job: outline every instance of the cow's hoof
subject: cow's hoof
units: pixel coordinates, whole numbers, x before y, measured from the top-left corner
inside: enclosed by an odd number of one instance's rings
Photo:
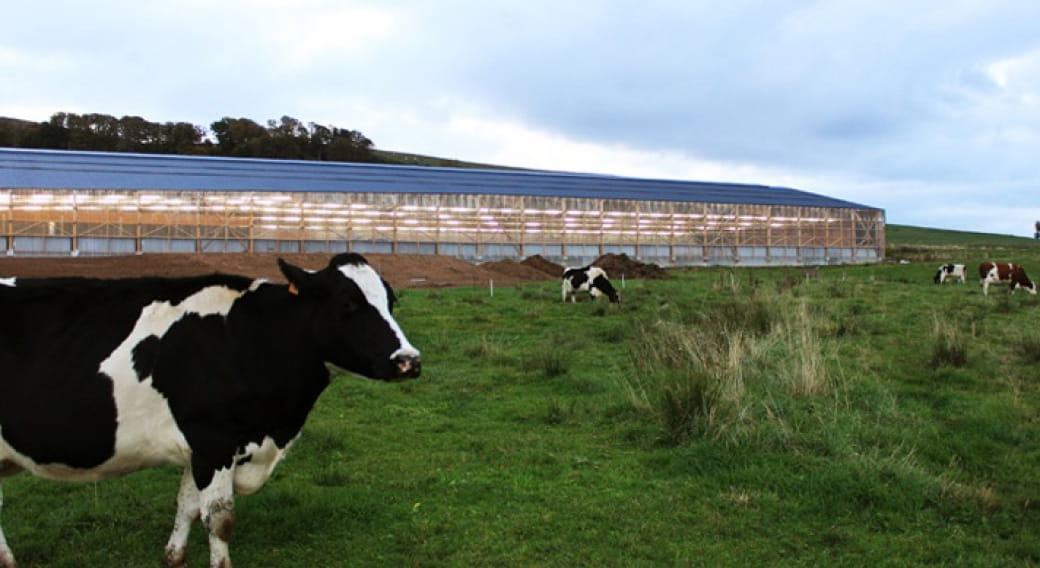
[[[162,560],[162,565],[166,568],[187,568],[185,550],[181,550],[179,551],[167,551]]]

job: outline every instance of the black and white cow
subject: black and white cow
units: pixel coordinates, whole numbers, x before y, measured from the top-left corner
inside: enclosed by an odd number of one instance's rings
[[[173,530],[165,550],[165,565],[183,567],[190,526],[199,518],[209,532],[210,566],[229,567],[228,541],[234,518],[233,494],[250,494],[260,489],[298,435],[316,399],[330,381],[329,366],[375,379],[395,382],[420,375],[420,357],[392,316],[394,293],[360,254],[336,255],[323,270],[311,272],[278,260],[288,286],[231,275],[103,280],[82,278],[0,279],[0,478],[25,470],[37,476],[66,481],[93,481],[162,464],[184,465]],[[15,567],[15,559],[0,530],[0,567]]]
[[[966,283],[966,273],[964,264],[944,264],[939,266],[933,280],[937,284],[942,284],[947,280],[952,280],[959,279],[962,283]]]
[[[605,271],[599,267],[590,265],[585,267],[575,268],[565,268],[562,279],[562,301],[566,302],[568,297],[572,302],[576,302],[576,294],[580,292],[587,292],[593,300],[602,295],[606,295],[611,303],[620,303],[620,297],[609,281]]]

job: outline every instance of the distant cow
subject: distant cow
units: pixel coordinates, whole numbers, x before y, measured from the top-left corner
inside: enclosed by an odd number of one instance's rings
[[[1011,294],[1018,288],[1022,288],[1033,295],[1037,294],[1037,285],[1030,280],[1021,266],[1010,263],[1004,263],[982,262],[979,267],[980,284],[983,288],[984,294],[988,296],[988,289],[991,284],[1008,284]]]
[[[0,478],[25,470],[35,475],[62,481],[93,481],[165,463],[184,466],[173,529],[163,557],[167,566],[184,567],[189,530],[199,518],[209,532],[210,566],[229,567],[228,542],[234,519],[234,495],[259,491],[298,435],[316,399],[330,381],[329,365],[370,378],[395,382],[420,375],[420,357],[392,316],[394,293],[360,254],[334,256],[326,268],[314,273],[277,260],[288,285],[221,274],[186,278],[87,279],[83,278],[0,279]],[[15,559],[0,531],[0,567],[14,567]]]
[[[966,272],[964,264],[944,264],[939,266],[934,277],[934,282],[937,284],[942,284],[949,279],[959,279],[962,283],[966,283]]]
[[[565,268],[562,279],[562,301],[566,302],[568,297],[572,302],[576,302],[576,294],[580,292],[587,292],[593,300],[602,295],[606,295],[612,303],[620,303],[620,297],[609,281],[605,271],[599,267],[590,265],[585,267],[575,268]]]

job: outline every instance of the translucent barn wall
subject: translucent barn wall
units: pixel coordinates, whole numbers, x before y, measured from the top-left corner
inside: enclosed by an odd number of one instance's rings
[[[624,253],[639,260],[666,265],[809,265],[875,262],[883,259],[885,219],[882,210],[866,209],[548,197],[449,194],[97,191],[72,190],[64,191],[0,190],[0,251],[23,255],[104,255],[149,252],[363,252],[451,255],[472,260],[520,259],[537,254],[565,264],[584,264],[605,253]]]

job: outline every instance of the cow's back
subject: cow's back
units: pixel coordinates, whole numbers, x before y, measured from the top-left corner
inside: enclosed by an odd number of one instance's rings
[[[6,371],[11,368],[41,369],[56,364],[95,367],[123,341],[140,317],[145,307],[156,302],[176,305],[201,289],[211,286],[223,286],[241,290],[249,286],[250,281],[245,278],[221,275],[212,276],[172,279],[156,278],[116,279],[112,280],[81,278],[16,279],[14,286],[0,286],[0,344],[4,345],[0,357],[7,357],[0,382],[7,381],[12,374]],[[48,357],[60,357],[54,361]]]
[[[44,364],[59,364],[52,357],[59,357],[67,364],[99,363],[98,353],[114,348],[130,328],[146,302],[118,286],[103,286],[106,281],[62,278],[58,279],[18,279],[15,286],[0,288],[0,344],[1,384],[15,379],[19,371],[41,368]]]
[[[587,267],[570,267],[565,269],[562,278],[566,281],[570,282],[575,288],[581,285],[581,284],[588,279],[586,273]]]

